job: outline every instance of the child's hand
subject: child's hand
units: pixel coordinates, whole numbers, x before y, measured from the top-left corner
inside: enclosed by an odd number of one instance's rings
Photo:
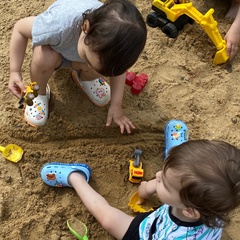
[[[22,92],[25,92],[25,87],[22,81],[22,78],[20,73],[18,72],[11,72],[10,75],[10,79],[8,85],[9,90],[13,93],[16,97],[21,98]]]
[[[156,179],[152,179],[154,180],[147,181],[143,181],[141,182],[139,187],[138,190],[138,194],[140,198],[140,201],[141,199],[143,203],[143,199],[147,199],[151,197],[156,191]]]
[[[240,29],[235,29],[231,27],[227,33],[225,37],[225,39],[227,43],[227,54],[228,54],[230,59],[234,59],[233,58],[236,54],[238,49],[238,45],[240,40]]]
[[[227,54],[229,55],[230,61],[236,55],[238,48],[238,47],[240,40],[240,0],[237,0],[233,1],[232,5],[226,17],[235,18],[235,19],[232,24],[225,37],[225,39],[227,43]]]
[[[147,181],[142,181],[140,184],[139,188],[138,186],[138,194],[140,198],[142,201],[143,203],[143,199],[146,199],[150,197],[151,196],[147,193],[146,189]]]
[[[113,106],[111,105],[109,109],[108,114],[106,125],[106,126],[110,126],[112,122],[112,120],[120,127],[121,133],[125,133],[124,132],[125,129],[129,134],[131,133],[131,129],[135,129],[135,127],[129,118],[128,118],[123,114],[122,109],[121,107]]]
[[[144,201],[144,199],[143,198],[139,198],[139,199],[136,203],[136,204],[141,205]]]

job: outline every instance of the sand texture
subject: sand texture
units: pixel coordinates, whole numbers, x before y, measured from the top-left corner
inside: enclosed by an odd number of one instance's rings
[[[127,85],[125,89],[123,107],[125,114],[133,121],[137,128],[131,135],[121,134],[119,128],[113,123],[109,128],[105,127],[108,107],[99,108],[92,104],[87,97],[75,84],[71,78],[71,71],[67,69],[62,69],[54,73],[49,82],[52,94],[50,116],[46,125],[39,128],[33,128],[26,123],[23,118],[23,110],[18,109],[18,100],[8,91],[9,69],[9,44],[12,30],[15,23],[21,18],[38,14],[45,10],[54,0],[33,0],[1,0],[0,5],[1,30],[0,45],[0,75],[1,79],[0,92],[1,124],[0,133],[1,145],[5,146],[11,143],[17,144],[23,148],[24,154],[22,160],[17,163],[13,163],[0,156],[0,222],[1,226],[0,239],[11,240],[71,240],[75,239],[68,229],[66,224],[67,218],[76,217],[87,225],[90,239],[99,240],[106,240],[115,239],[106,233],[86,209],[73,190],[69,188],[50,188],[42,182],[39,173],[43,164],[54,161],[69,163],[81,162],[89,164],[93,171],[90,184],[108,200],[111,204],[127,213],[134,215],[133,211],[128,207],[128,202],[133,193],[137,190],[138,185],[128,182],[128,161],[132,158],[135,147],[143,151],[141,159],[144,165],[145,175],[146,180],[151,179],[162,166],[163,142],[163,130],[167,121],[174,118],[183,120],[187,125],[190,131],[190,139],[220,139],[240,147],[239,129],[240,125],[240,88],[239,84],[240,60],[240,54],[231,62],[216,66],[212,62],[217,49],[202,28],[197,24],[187,25],[176,39],[170,39],[165,36],[160,29],[155,29],[148,27],[148,39],[145,49],[136,64],[129,70],[138,73],[147,73],[150,79],[143,91],[138,95],[133,95]],[[218,22],[219,31],[223,37],[232,23],[224,18],[228,10],[228,1],[194,1],[195,6],[204,14],[212,6],[215,10],[214,17]],[[240,210],[238,209],[232,213],[232,224],[224,230],[223,240],[239,240],[239,226]],[[29,42],[22,72],[24,83],[29,83],[29,64],[31,60],[31,42]],[[143,0],[134,0],[145,19],[151,9],[151,1]]]

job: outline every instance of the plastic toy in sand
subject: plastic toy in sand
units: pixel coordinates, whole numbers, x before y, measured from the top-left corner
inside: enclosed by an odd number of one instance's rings
[[[2,156],[6,159],[13,162],[17,163],[18,161],[22,159],[23,151],[24,150],[20,147],[14,144],[10,144],[5,147],[1,146],[0,147],[0,152],[2,152]]]
[[[77,239],[82,240],[88,240],[87,233],[88,235],[88,230],[86,225],[82,222],[76,218],[74,217],[72,218],[67,220],[67,225],[70,231]]]
[[[148,75],[144,73],[142,73],[138,75],[136,75],[136,73],[127,71],[126,74],[126,79],[125,83],[129,86],[131,87],[131,91],[132,93],[137,95],[138,94],[141,92],[147,83],[148,81]]]
[[[207,34],[217,49],[217,51],[213,60],[213,64],[221,64],[226,62],[229,58],[227,51],[226,41],[224,40],[219,32],[217,25],[218,25],[217,21],[213,18],[214,9],[210,9],[204,15],[195,8],[190,0],[181,0],[181,2],[173,0],[152,0],[152,12],[147,15],[147,24],[151,27],[155,28],[157,27],[161,29],[168,37],[173,38],[177,38],[178,34],[183,28],[185,24],[195,22],[200,25]]]
[[[33,99],[37,97],[38,95],[39,86],[35,83],[37,82],[33,82],[29,83],[26,87],[26,92],[22,94],[22,96],[19,102],[19,108],[23,108],[24,103],[25,103],[29,106],[32,106],[33,104]]]
[[[141,200],[138,194],[138,192],[135,192],[130,199],[129,203],[128,204],[129,207],[135,212],[148,212],[154,210],[153,208],[145,209],[147,208],[145,208],[141,205],[139,204],[141,204]]]
[[[134,154],[134,160],[129,160],[129,178],[128,180],[133,183],[140,183],[143,177],[144,173],[143,166],[142,167],[142,162],[140,162],[140,157],[142,153],[143,152],[139,149],[135,149]]]

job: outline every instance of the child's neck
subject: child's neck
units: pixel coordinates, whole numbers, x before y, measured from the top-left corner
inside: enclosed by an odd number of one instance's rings
[[[182,209],[180,209],[172,207],[171,211],[172,215],[179,219],[180,220],[186,222],[194,222],[198,221],[196,219],[192,219],[187,217],[182,213]]]

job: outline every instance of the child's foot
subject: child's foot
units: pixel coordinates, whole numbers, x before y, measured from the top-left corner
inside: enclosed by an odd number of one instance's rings
[[[239,5],[238,3],[234,3],[234,1],[231,5],[231,7],[230,7],[228,12],[225,17],[226,18],[231,19],[229,20],[234,20],[236,17],[239,9]]]
[[[71,186],[68,182],[68,178],[71,173],[74,172],[78,172],[84,174],[86,178],[87,183],[88,182],[91,174],[91,170],[89,166],[87,164],[77,163],[71,163],[67,164],[63,163],[54,162],[46,164],[41,168],[40,173],[42,179],[47,185],[55,187],[71,187]]]
[[[48,113],[50,94],[50,88],[48,84],[46,90],[46,95],[39,95],[35,98],[33,100],[33,105],[31,106],[26,105],[24,113],[24,118],[30,125],[35,127],[39,126],[43,126],[46,122],[48,118]]]
[[[100,107],[107,105],[110,101],[111,100],[110,91],[110,87],[108,83],[103,80],[105,79],[100,78],[90,81],[83,81],[79,78],[78,71],[75,71],[75,69],[72,73],[72,77],[75,82],[78,86],[80,88],[86,93],[91,101],[96,105]]]
[[[188,129],[185,123],[179,120],[170,120],[166,125],[164,131],[164,140],[165,144],[164,154],[163,158],[166,159],[166,156],[167,158],[169,152],[172,148],[181,144],[188,141],[189,135]]]

